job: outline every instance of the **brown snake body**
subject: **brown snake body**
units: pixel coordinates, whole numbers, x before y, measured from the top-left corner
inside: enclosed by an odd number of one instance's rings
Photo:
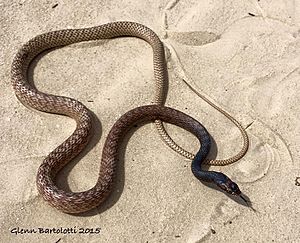
[[[117,131],[115,125],[112,130],[106,144],[109,147],[104,147],[99,178],[96,186],[85,192],[79,193],[65,192],[57,188],[53,182],[55,176],[60,169],[77,155],[84,148],[88,141],[91,127],[91,115],[89,110],[80,102],[71,98],[43,93],[39,91],[27,81],[27,69],[32,60],[40,53],[50,48],[67,45],[78,42],[117,37],[122,36],[134,36],[143,39],[151,45],[153,50],[153,56],[154,74],[156,82],[156,90],[154,102],[157,105],[163,105],[164,88],[164,83],[167,79],[167,72],[163,45],[155,33],[148,28],[140,24],[132,22],[114,22],[96,27],[80,29],[68,29],[50,32],[35,37],[23,45],[18,51],[13,61],[11,73],[12,73],[12,83],[17,97],[23,104],[41,111],[60,114],[68,116],[76,120],[77,126],[73,134],[46,157],[39,169],[37,179],[37,184],[39,191],[45,200],[57,208],[67,212],[80,212],[88,210],[94,207],[103,201],[109,193],[114,172],[117,148],[110,144],[120,141],[113,141],[114,133],[123,134],[123,131]],[[188,158],[187,152],[177,145],[173,141],[166,132],[162,124],[161,119],[178,125],[178,119],[179,113],[173,113],[169,110],[176,117],[165,117],[161,114],[156,113],[152,116],[145,114],[140,119],[148,118],[146,119],[160,118],[155,120],[156,125],[159,132],[167,144],[175,150]],[[232,163],[242,157],[247,150],[248,144],[248,137],[244,135],[244,145],[242,151],[236,159],[228,162]],[[186,125],[180,123],[179,125],[184,127],[194,133],[195,131]],[[129,117],[134,120],[140,114],[132,113],[128,113],[134,117]],[[131,120],[128,117],[127,125],[129,128]],[[157,106],[150,106],[152,107],[148,112],[152,111]]]
[[[205,157],[209,150],[207,146],[203,147],[210,138],[204,127],[199,122],[179,111],[166,107],[154,105],[149,105],[136,108],[121,116],[113,126],[108,135],[105,142],[102,153],[100,170],[98,180],[95,186],[87,191],[75,193],[73,192],[66,192],[57,188],[54,182],[54,178],[59,169],[58,163],[66,163],[80,152],[88,139],[89,132],[82,132],[82,128],[77,128],[73,135],[55,150],[51,152],[41,165],[38,172],[37,181],[38,189],[43,198],[56,208],[67,213],[77,213],[87,211],[97,206],[107,198],[112,188],[115,174],[115,170],[118,163],[118,149],[124,135],[134,124],[143,121],[153,121],[157,119],[172,123],[185,129],[196,135],[201,144],[201,153]],[[82,138],[78,141],[77,136]],[[90,119],[86,117],[87,121]],[[77,122],[81,123],[82,121]]]

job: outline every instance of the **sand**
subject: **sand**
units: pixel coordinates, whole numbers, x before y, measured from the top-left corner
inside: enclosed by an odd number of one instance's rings
[[[2,81],[0,120],[0,177],[1,193],[0,202],[1,242],[220,242],[300,242],[300,209],[299,204],[300,188],[295,181],[300,174],[299,136],[300,92],[300,2],[284,0],[212,1],[129,1],[125,4],[121,1],[31,1],[0,1],[1,16],[0,21],[0,77]],[[166,48],[169,76],[168,94],[166,104],[187,113],[202,122],[207,128],[216,142],[217,158],[230,157],[239,151],[242,141],[238,129],[223,116],[203,101],[183,83],[183,79],[239,120],[247,130],[250,140],[249,151],[243,159],[229,166],[209,168],[225,173],[238,183],[244,194],[251,199],[256,212],[234,200],[218,190],[203,185],[190,172],[190,161],[175,153],[162,142],[153,124],[143,125],[129,134],[123,144],[120,167],[114,191],[108,200],[99,208],[81,216],[64,214],[49,206],[38,194],[35,183],[37,169],[45,156],[71,134],[76,124],[70,118],[33,111],[26,108],[15,97],[10,81],[10,67],[13,57],[20,45],[38,34],[58,29],[88,27],[118,20],[135,21],[150,27],[160,36]],[[65,189],[76,191],[85,190],[93,186],[97,178],[102,147],[108,131],[119,116],[132,108],[152,102],[154,90],[152,51],[148,44],[136,38],[117,38],[117,39],[72,45],[43,54],[31,67],[30,76],[37,88],[42,91],[76,98],[85,104],[95,115],[95,135],[88,149],[59,175],[57,183]],[[195,137],[183,130],[171,125],[166,125],[170,135],[179,143],[190,151],[197,152],[198,145]]]

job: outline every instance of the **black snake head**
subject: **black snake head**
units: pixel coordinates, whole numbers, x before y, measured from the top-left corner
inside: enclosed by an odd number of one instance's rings
[[[217,179],[215,181],[216,185],[224,191],[232,195],[240,196],[241,194],[241,192],[238,186],[238,185],[225,175],[222,173],[217,173],[219,174]]]

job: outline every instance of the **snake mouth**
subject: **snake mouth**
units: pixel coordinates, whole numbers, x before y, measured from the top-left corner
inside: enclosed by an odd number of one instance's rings
[[[241,196],[241,192],[239,191],[226,190],[226,192],[233,196],[240,197]]]

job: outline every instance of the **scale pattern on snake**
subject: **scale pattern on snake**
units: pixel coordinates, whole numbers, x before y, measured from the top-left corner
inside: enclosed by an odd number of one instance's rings
[[[123,22],[115,22],[102,25],[95,27],[79,29],[69,29],[54,31],[42,34],[35,37],[22,46],[15,58],[12,67],[12,82],[18,97],[22,102],[34,108],[47,112],[53,112],[46,110],[43,104],[42,108],[36,101],[40,101],[46,94],[39,92],[28,84],[26,77],[27,67],[33,58],[40,53],[46,50],[54,47],[63,46],[79,42],[110,38],[124,36],[133,36],[143,39],[151,45],[153,50],[153,55],[154,77],[156,82],[154,99],[153,104],[162,105],[164,104],[165,85],[168,79],[168,75],[165,60],[165,56],[163,44],[155,33],[147,27],[138,23],[122,21]],[[204,163],[211,165],[226,165],[237,161],[243,157],[247,151],[249,144],[249,140],[245,130],[238,121],[229,114],[192,88],[201,98],[225,116],[238,127],[242,135],[243,141],[243,145],[240,151],[235,155],[227,159],[207,160]],[[195,155],[178,145],[168,134],[160,120],[155,121],[157,130],[165,143],[172,149],[183,156],[189,159],[194,159]],[[32,102],[23,95],[30,92],[39,96]],[[55,99],[55,96],[46,95],[49,100]],[[23,91],[19,92],[22,87]]]
[[[56,174],[62,167],[76,156],[86,145],[89,139],[91,125],[91,115],[89,110],[80,102],[71,98],[43,93],[39,91],[27,81],[27,70],[30,63],[38,54],[48,49],[55,47],[67,45],[78,42],[117,37],[122,36],[135,36],[143,39],[151,45],[153,49],[154,74],[156,82],[156,90],[154,103],[161,106],[164,101],[163,97],[165,92],[163,88],[167,78],[167,70],[165,62],[164,49],[161,42],[155,33],[148,28],[140,24],[132,22],[115,22],[95,27],[80,29],[69,29],[50,32],[37,36],[30,40],[21,47],[14,58],[11,71],[12,75],[12,83],[17,97],[23,104],[41,111],[60,114],[68,116],[76,120],[77,126],[73,134],[46,157],[39,169],[37,179],[37,186],[44,199],[57,208],[70,213],[86,211],[94,207],[106,198],[110,191],[116,160],[114,156],[118,148],[108,146],[103,152],[106,156],[102,157],[101,168],[98,181],[95,187],[85,192],[79,193],[65,192],[57,188],[53,182]],[[161,120],[165,120],[178,125],[177,116],[165,118],[163,114],[167,110],[161,110],[153,115],[158,118],[155,122],[160,133],[164,139],[169,139],[166,143],[171,147],[184,155],[186,155],[175,148],[177,146],[168,135],[163,127]],[[194,166],[193,173],[199,178],[201,173],[199,169]],[[113,128],[111,137],[117,133],[123,134],[123,131],[117,131]],[[124,117],[133,116],[140,117],[135,113],[129,113]],[[198,152],[192,164],[197,161],[201,164],[198,159],[199,153]],[[152,119],[149,114],[145,114],[142,118]],[[156,105],[151,108],[148,112],[158,109]],[[106,140],[108,145],[112,144],[113,140]],[[92,199],[97,197],[97,203]],[[191,131],[190,127],[185,128]],[[197,133],[193,129],[192,133]],[[142,114],[143,109],[139,110]],[[130,127],[129,122],[126,126]],[[168,109],[160,107],[159,109]],[[181,127],[185,124],[179,124]],[[176,113],[178,117],[180,113]],[[169,112],[172,113],[169,107]]]

